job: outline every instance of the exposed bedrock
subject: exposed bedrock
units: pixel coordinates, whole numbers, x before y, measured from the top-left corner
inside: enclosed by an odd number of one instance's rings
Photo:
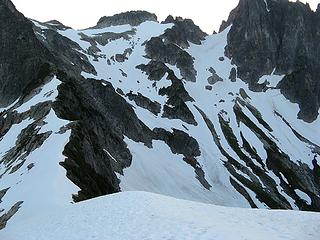
[[[20,96],[26,89],[28,85],[36,81],[40,78],[42,66],[46,63],[52,61],[52,54],[38,41],[32,28],[32,23],[16,10],[12,2],[7,0],[5,1],[0,1],[0,30],[1,28],[0,40],[0,107],[4,107],[10,104]]]
[[[146,21],[157,21],[157,16],[154,14],[150,13],[146,11],[128,11],[130,12],[119,13],[121,14],[116,14],[112,16],[107,16],[100,18],[100,19],[97,24],[97,27],[108,27],[118,25],[130,24],[132,26],[137,26],[142,23]]]
[[[238,66],[237,74],[239,78],[249,83],[252,88],[261,76],[271,74],[275,68],[275,74],[283,74],[287,76],[282,80],[278,86],[283,94],[291,101],[299,104],[300,110],[298,117],[308,122],[314,121],[318,115],[320,103],[320,83],[319,79],[320,63],[320,16],[318,12],[313,12],[308,5],[298,2],[289,2],[286,0],[275,1],[269,0],[240,0],[239,5],[230,14],[228,22],[223,23],[221,30],[232,24],[228,37],[228,44],[225,50],[226,55]]]

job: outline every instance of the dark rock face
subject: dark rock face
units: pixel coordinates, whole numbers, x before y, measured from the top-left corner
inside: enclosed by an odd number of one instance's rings
[[[190,101],[194,101],[189,94],[185,89],[182,81],[175,76],[173,71],[169,69],[168,74],[168,79],[171,80],[172,84],[171,86],[164,88],[159,89],[159,94],[163,96],[166,95],[168,96],[168,100],[164,106],[163,110],[164,112],[162,117],[173,119],[180,119],[185,122],[190,124],[197,125],[197,123],[192,113],[186,104],[186,102]]]
[[[311,122],[316,119],[318,111],[320,106],[320,80],[319,76],[320,68],[318,70],[314,70],[306,68],[302,68],[291,73],[285,76],[278,86],[281,90],[281,93],[292,102],[299,103],[300,108],[300,112],[298,113],[298,117],[308,122]]]
[[[194,62],[192,56],[185,51],[184,51],[173,43],[164,43],[162,38],[158,37],[153,37],[147,42],[145,50],[147,57],[153,60],[171,64],[172,65],[176,65],[180,70],[181,75],[188,81],[196,81],[196,76],[197,72],[194,68]]]
[[[144,11],[131,11],[122,13],[113,16],[103,17],[98,21],[97,26],[98,27],[106,27],[118,25],[122,25],[129,24],[132,26],[137,26],[146,21],[157,21],[157,16],[154,14]]]
[[[200,45],[207,35],[206,33],[205,33],[189,19],[184,19],[178,16],[175,20],[171,15],[162,23],[166,24],[171,23],[175,24],[172,28],[168,28],[165,33],[158,37],[154,37],[147,41],[145,49],[147,57],[153,60],[152,65],[148,66],[153,68],[157,67],[159,69],[160,62],[164,63],[168,63],[177,67],[180,71],[182,77],[186,80],[195,82],[196,80],[197,72],[194,67],[194,61],[191,55],[182,49],[189,47],[189,42]],[[163,73],[164,68],[162,67],[162,71]],[[154,65],[157,63],[158,66]],[[162,73],[158,72],[157,74]],[[144,69],[141,70],[145,71]]]
[[[213,75],[211,76],[207,79],[208,83],[208,84],[213,85],[218,82],[220,81],[224,81],[223,80],[216,72],[214,68],[211,67],[207,70]]]
[[[308,122],[315,120],[318,115],[318,111],[320,104],[320,83],[318,75],[320,67],[320,15],[312,11],[309,6],[299,2],[293,3],[286,0],[275,1],[267,0],[267,7],[264,0],[241,0],[236,8],[229,17],[228,23],[223,25],[222,30],[229,24],[233,24],[228,35],[228,44],[226,48],[226,54],[238,67],[238,77],[247,82],[253,86],[262,75],[269,74],[275,69],[277,74],[285,74],[286,76],[278,86],[283,94],[292,101],[300,104],[300,110],[299,117]]]
[[[8,188],[0,190],[0,204],[2,201],[2,199],[9,189],[10,188]],[[1,213],[1,208],[0,211]]]
[[[0,107],[6,106],[13,102],[16,98],[20,96],[29,84],[39,79],[39,77],[41,66],[48,62],[52,59],[52,56],[48,50],[39,42],[34,33],[32,27],[32,23],[16,10],[13,4],[8,0],[4,1],[0,1],[0,54]]]
[[[277,47],[280,43],[280,40],[278,34],[273,26],[271,26],[271,15],[267,10],[264,0],[241,0],[237,8],[228,37],[228,45],[226,49],[227,56],[234,59],[234,63],[238,66],[238,76],[242,79],[249,82],[255,82],[258,78],[264,74],[270,74],[274,67],[273,65],[276,61]],[[238,43],[236,48],[236,41],[240,41]]]
[[[166,73],[168,74],[167,80],[170,80],[173,85],[159,89],[159,95],[165,95],[169,98],[163,108],[163,113],[162,117],[172,119],[180,119],[185,122],[190,124],[197,125],[197,123],[192,113],[186,104],[186,102],[190,101],[194,101],[186,90],[184,86],[183,81],[177,78],[172,70],[169,69],[163,62],[159,61],[151,61],[146,65],[143,64],[136,67],[136,68],[140,69],[149,75],[148,79],[157,81],[163,78]]]
[[[195,170],[196,177],[201,184],[208,190],[212,187],[205,178],[205,174],[197,160],[196,157],[201,155],[198,143],[196,140],[184,132],[180,130],[174,129],[172,133],[160,128],[153,129],[155,139],[164,141],[171,149],[172,153],[177,154],[184,154],[184,161],[188,164],[192,166]]]
[[[47,30],[43,30],[46,37],[46,39],[38,38],[43,44],[51,53],[54,57],[54,61],[57,66],[71,75],[79,75],[83,71],[89,73],[97,74],[94,68],[90,63],[86,55],[85,55],[80,52],[81,48],[78,44],[63,36],[59,34],[56,30],[49,29]],[[40,30],[34,27],[36,31]]]
[[[208,34],[205,33],[196,25],[194,23],[191,19],[184,19],[180,17],[176,17],[175,20],[170,14],[163,23],[172,23],[175,25],[171,28],[167,29],[163,35],[166,41],[168,41],[172,43],[174,43],[183,48],[185,48],[189,47],[189,45],[188,41],[195,44],[201,44],[201,40],[202,42]]]
[[[63,30],[70,29],[70,27],[66,26],[57,20],[52,20],[45,22],[46,26],[51,29],[59,30]]]
[[[229,16],[227,21],[223,20],[221,24],[219,29],[219,33],[226,29],[229,26],[233,23],[237,15],[240,3],[237,7],[230,12]]]
[[[19,202],[18,202],[13,206],[12,206],[10,210],[4,214],[0,216],[0,230],[4,228],[5,228],[5,227],[7,223],[18,211],[23,202],[21,201]]]
[[[230,72],[229,79],[233,82],[235,82],[236,81],[237,73],[235,68],[233,67]]]
[[[122,169],[130,166],[132,157],[131,154],[124,141],[124,135],[137,142],[141,142],[150,147],[152,146],[152,131],[148,128],[138,119],[130,105],[117,93],[110,83],[103,87],[100,81],[92,79],[87,80],[83,79],[70,79],[62,74],[60,78],[64,80],[63,84],[59,86],[59,95],[54,107],[57,114],[60,118],[76,121],[76,125],[72,128],[72,132],[69,143],[65,147],[64,154],[68,158],[61,164],[66,168],[68,178],[81,188],[81,191],[73,198],[78,201],[120,191],[118,178],[116,176],[115,172],[122,174]]]
[[[169,70],[169,68],[163,63],[164,62],[151,60],[148,64],[143,64],[136,66],[136,68],[141,70],[147,74],[148,75],[148,79],[157,81],[161,80],[164,76]]]
[[[174,128],[172,133],[166,131],[166,130],[159,128],[155,128],[153,131],[155,135],[155,139],[160,140],[161,140],[167,143],[173,153],[183,154],[186,157],[193,157],[200,156],[201,152],[200,151],[199,146],[196,140],[184,132],[180,130],[175,129]]]
[[[208,85],[204,87],[206,88],[205,89],[210,91],[214,88],[212,86]]]
[[[152,101],[148,98],[144,96],[140,93],[136,94],[134,94],[131,92],[125,95],[128,97],[132,102],[132,100],[139,106],[144,108],[148,110],[155,115],[157,115],[160,113],[161,109],[161,105],[157,102],[156,101],[154,102]]]

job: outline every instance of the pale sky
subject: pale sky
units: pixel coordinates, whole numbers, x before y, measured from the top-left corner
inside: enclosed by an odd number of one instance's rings
[[[158,16],[158,20],[162,21],[170,14],[174,16],[180,16],[186,18],[190,18],[205,31],[210,34],[215,30],[218,30],[222,20],[226,20],[231,10],[237,5],[239,0],[162,0],[158,1],[154,0],[92,0],[88,1],[82,0],[11,0],[17,6],[15,7],[27,17],[42,21],[46,21],[54,19],[58,20],[66,25],[77,29],[81,29],[94,26],[100,17],[105,16],[110,16],[116,13],[132,10],[145,10],[154,13]],[[308,0],[300,2],[309,2],[310,6],[315,10],[319,0]]]

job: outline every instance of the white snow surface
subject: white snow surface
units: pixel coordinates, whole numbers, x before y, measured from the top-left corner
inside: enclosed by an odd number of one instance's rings
[[[0,239],[17,240],[25,239],[32,240],[38,240],[42,239],[49,240],[89,240],[93,239],[102,240],[123,240],[128,239],[135,240],[148,239],[153,240],[164,239],[179,240],[183,239],[188,240],[200,239],[205,240],[290,240],[314,240],[318,237],[320,226],[320,214],[295,211],[276,211],[230,208],[182,200],[155,194],[143,192],[125,192],[117,194],[110,195],[63,207],[58,210],[49,210],[44,213],[36,214],[30,218],[22,221],[17,225],[0,232]]]
[[[24,164],[14,174],[7,170],[9,167],[9,163],[0,161],[0,173],[1,177],[0,182],[0,190],[10,188],[5,195],[0,203],[0,208],[7,212],[17,201],[24,201],[17,213],[11,220],[9,225],[15,226],[15,221],[30,217],[37,212],[44,212],[73,202],[72,198],[72,194],[77,193],[80,189],[67,179],[65,169],[58,164],[66,158],[62,154],[65,144],[69,141],[70,129],[64,133],[58,133],[61,127],[66,125],[70,122],[58,118],[52,108],[44,120],[46,124],[42,126],[38,126],[39,131],[38,134],[52,132],[40,147],[36,149],[27,156]],[[38,93],[15,110],[19,112],[24,112],[30,109],[30,107],[42,102],[49,101],[54,101],[58,93],[57,88],[61,82],[55,77],[46,84],[40,88]],[[0,141],[0,160],[5,156],[6,152],[14,146],[20,133],[35,121],[29,118],[20,123],[13,125]],[[18,165],[23,160],[17,160],[12,166]],[[33,168],[29,170],[27,166],[33,164]]]

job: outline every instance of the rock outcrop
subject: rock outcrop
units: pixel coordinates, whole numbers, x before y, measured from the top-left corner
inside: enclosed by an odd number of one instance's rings
[[[163,35],[166,41],[168,41],[172,43],[174,43],[183,48],[188,48],[189,46],[189,42],[200,45],[202,40],[203,41],[207,35],[206,33],[205,33],[196,25],[194,23],[191,19],[184,19],[180,17],[176,17],[175,20],[170,14],[163,23],[173,23],[174,25],[171,29],[167,29]]]
[[[54,108],[59,117],[75,122],[69,142],[65,148],[64,153],[67,158],[62,164],[66,169],[68,178],[81,188],[81,191],[73,197],[77,201],[112,193],[120,191],[119,182],[115,172],[122,174],[122,170],[131,165],[132,156],[124,141],[124,135],[135,141],[141,142],[150,147],[152,146],[152,132],[138,119],[131,106],[117,93],[110,83],[103,85],[99,81],[92,79],[89,80],[70,78],[61,73],[60,77],[65,82],[59,88],[59,95],[55,103]]]
[[[177,66],[180,70],[181,76],[185,78],[188,81],[196,81],[196,77],[197,73],[194,67],[194,62],[192,57],[190,54],[183,50],[175,44],[170,42],[171,43],[165,43],[161,37],[152,37],[146,44],[145,50],[146,52],[146,56],[154,61],[158,61],[171,64]]]
[[[1,31],[0,38],[0,108],[10,104],[15,100],[25,91],[29,84],[32,84],[41,78],[41,69],[47,63],[52,61],[52,54],[38,41],[32,28],[32,23],[16,10],[11,1],[7,0],[0,2],[0,27]]]
[[[318,13],[311,10],[309,6],[299,2],[289,2],[286,0],[275,1],[267,0],[240,0],[239,5],[232,12],[227,23],[223,23],[221,30],[232,24],[228,37],[228,44],[226,48],[226,54],[238,67],[238,77],[247,82],[254,88],[254,85],[261,76],[271,74],[275,68],[275,73],[281,75],[283,74],[287,76],[282,80],[278,86],[283,94],[291,101],[299,104],[301,110],[298,116],[308,122],[314,121],[318,115],[318,111],[320,106],[320,82],[318,76],[320,65],[320,30],[320,17]]]
[[[102,28],[103,27],[108,27],[118,25],[130,24],[132,26],[136,26],[146,21],[157,21],[157,16],[154,14],[150,13],[146,11],[130,11],[110,16],[106,16],[101,18],[98,22],[96,27]]]

